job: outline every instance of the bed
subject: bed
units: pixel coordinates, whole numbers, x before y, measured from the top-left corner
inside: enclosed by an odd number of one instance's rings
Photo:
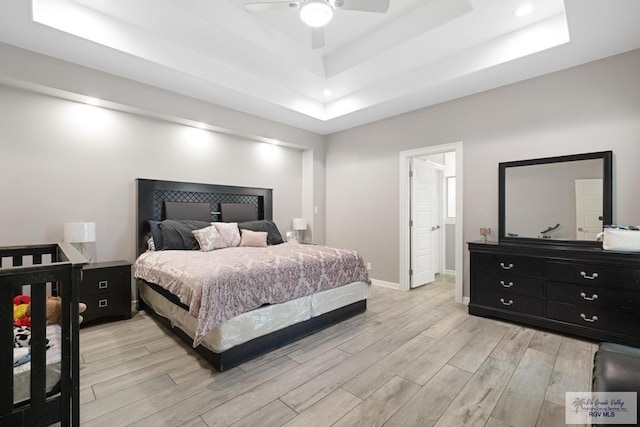
[[[23,426],[48,425],[59,422],[64,426],[79,426],[79,343],[78,320],[78,291],[80,283],[82,266],[87,261],[68,243],[0,248],[0,257],[2,264],[0,270],[0,357],[0,425]],[[14,348],[14,296],[30,293],[31,305],[30,332],[29,360],[16,367],[15,360],[22,357],[24,348]],[[61,298],[62,316],[61,324],[48,325],[45,311],[46,297],[54,294]]]
[[[144,309],[169,328],[220,371],[239,365],[260,355],[365,311],[370,280],[361,257],[356,252],[328,247],[287,242],[259,247],[229,247],[219,250],[179,250],[174,245],[159,251],[149,251],[152,229],[159,221],[165,228],[174,221],[186,223],[201,220],[201,226],[238,222],[244,245],[245,227],[263,226],[268,242],[272,244],[272,190],[266,189],[137,179],[137,246],[139,255],[134,266],[134,275],[137,280],[139,310]],[[205,269],[215,268],[217,274],[213,279]],[[207,242],[198,241],[204,249]]]

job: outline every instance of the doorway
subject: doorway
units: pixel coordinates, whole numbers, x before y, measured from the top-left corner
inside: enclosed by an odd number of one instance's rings
[[[438,190],[444,196],[453,194],[452,199],[447,201],[447,197],[440,197],[443,217],[446,219],[446,211],[454,212],[454,217],[447,218],[453,235],[449,248],[453,247],[452,256],[454,263],[453,268],[447,267],[438,267],[442,271],[455,274],[455,302],[463,302],[463,229],[462,206],[463,200],[462,185],[463,167],[462,141],[400,152],[399,158],[400,162],[400,219],[399,223],[400,253],[399,290],[407,290],[411,289],[412,257],[412,235],[411,224],[412,196],[410,175],[413,159],[427,159],[431,156],[447,153],[454,153],[455,179],[448,179],[446,171],[442,176],[442,182],[438,184]],[[444,234],[441,227],[440,236],[435,235],[442,246],[446,246],[444,242]],[[444,257],[436,261],[441,266],[444,261]],[[430,225],[429,230],[438,225]]]

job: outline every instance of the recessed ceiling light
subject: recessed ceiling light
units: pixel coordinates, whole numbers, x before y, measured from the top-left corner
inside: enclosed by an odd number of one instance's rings
[[[520,6],[513,11],[513,14],[518,17],[523,17],[528,15],[532,12],[534,8],[532,4],[528,3],[527,3]]]
[[[326,97],[331,97],[333,94],[332,90],[328,89],[326,89],[323,91],[323,95]]]

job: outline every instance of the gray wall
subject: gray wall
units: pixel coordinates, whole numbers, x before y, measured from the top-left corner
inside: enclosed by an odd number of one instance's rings
[[[132,114],[101,108],[0,85],[0,134],[2,198],[0,245],[17,245],[62,241],[64,222],[84,220],[96,222],[97,242],[89,247],[99,261],[119,259],[135,261],[135,178],[142,178],[274,188],[274,219],[283,232],[289,229],[291,218],[300,215],[302,203],[302,151],[263,143]]]
[[[640,153],[640,54],[638,50],[610,58],[391,118],[327,136],[327,244],[357,249],[372,266],[372,278],[398,283],[399,171],[398,153],[403,150],[459,141],[463,142],[464,186],[464,241],[479,240],[479,227],[487,226],[498,230],[498,162],[597,151],[612,150],[614,154],[614,222],[634,224],[640,222],[640,204],[637,199],[637,184],[640,180],[640,169],[637,165]],[[468,295],[468,254],[465,248],[465,295]]]
[[[445,269],[451,271],[455,270],[455,248],[456,250],[455,241],[455,224],[445,224]]]
[[[45,160],[40,157],[58,149],[68,156],[75,156],[74,149],[87,150],[86,156],[92,156],[103,176],[87,175],[91,167],[84,165],[74,167],[83,173],[75,174],[68,167],[72,157],[61,160],[59,172],[64,177],[75,176],[77,189],[91,188],[95,180],[110,193],[132,190],[104,184],[122,171],[136,170],[127,177],[188,180],[222,184],[273,187],[276,220],[283,231],[290,229],[291,218],[303,216],[307,219],[310,235],[316,243],[325,243],[325,141],[321,135],[212,104],[8,45],[0,42],[0,85],[23,89],[32,94],[30,100],[21,101],[26,109],[14,112],[9,99],[1,98],[0,108],[11,113],[12,121],[3,113],[0,146],[4,168],[6,158],[13,157],[23,161],[26,153],[12,153],[20,141],[28,141],[32,157],[39,164]],[[104,116],[111,120],[109,130],[102,133],[87,127],[91,122],[79,117],[63,117],[59,111],[70,110],[73,102],[54,103],[53,99],[83,100],[88,96],[98,98],[111,108],[134,114],[119,114],[107,109]],[[213,145],[202,142],[199,155],[193,149],[182,151],[186,144],[182,125],[177,127],[176,123],[207,123],[214,131],[206,137]],[[132,259],[132,250],[123,251],[132,235],[123,238],[116,250],[113,243],[98,243],[99,256]],[[23,242],[40,242],[44,238],[51,239],[55,232],[39,233],[18,229],[15,235],[0,236],[0,245],[19,238]],[[13,200],[19,202],[42,199],[47,203],[52,202],[38,185],[23,188],[22,199]],[[283,146],[294,147],[301,151],[284,148],[266,149],[255,142],[265,139],[280,141]],[[23,175],[8,175],[15,171],[13,167],[0,173],[5,184],[8,176],[14,181]],[[145,163],[151,157],[165,169],[151,168]],[[45,174],[37,168],[34,180],[45,180]],[[269,159],[262,150],[271,150],[275,157]],[[56,146],[50,141],[59,139],[63,145]],[[117,234],[125,234],[127,230],[112,230]],[[108,143],[97,143],[108,138],[115,138]],[[69,136],[68,140],[62,141],[62,135]],[[281,171],[277,167],[287,164]],[[15,184],[22,187],[19,179]]]

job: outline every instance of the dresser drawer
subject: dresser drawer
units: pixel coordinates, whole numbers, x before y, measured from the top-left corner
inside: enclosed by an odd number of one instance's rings
[[[114,316],[122,316],[124,308],[123,303],[123,297],[122,293],[111,292],[111,293],[96,294],[83,297],[82,301],[88,306],[82,315],[85,320],[88,321],[99,318]]]
[[[476,272],[476,286],[486,289],[497,291],[502,291],[520,295],[539,297],[544,297],[544,280],[539,278],[516,276],[501,274],[497,274],[486,272]]]
[[[618,280],[615,285],[618,287],[623,288],[631,289],[636,291],[640,290],[640,269],[620,268],[618,271]]]
[[[541,277],[545,277],[545,261],[540,259],[506,255],[490,254],[477,254],[475,261],[475,268],[482,271],[498,273],[506,273],[510,275],[526,276]]]
[[[513,292],[503,291],[497,292],[485,290],[478,294],[476,299],[478,304],[515,312],[538,316],[544,316],[544,299],[536,298],[514,294]]]
[[[113,268],[105,268],[87,269],[83,271],[83,276],[82,285],[80,289],[80,296],[82,297],[95,294],[103,294],[115,292],[123,292],[125,283],[130,271],[130,267],[121,267]]]
[[[617,279],[617,268],[583,263],[567,263],[551,261],[547,263],[547,278],[553,281],[575,283],[589,285],[600,285],[615,286]]]
[[[600,287],[595,287],[569,284],[557,282],[547,282],[546,293],[548,299],[579,305],[585,307],[605,309],[615,311],[621,311],[638,312],[639,297],[637,292],[623,291],[615,289]]]
[[[569,304],[551,301],[547,301],[547,317],[553,319],[591,328],[595,328],[624,335],[637,336],[640,325],[640,318],[632,314],[594,308],[590,308]]]

